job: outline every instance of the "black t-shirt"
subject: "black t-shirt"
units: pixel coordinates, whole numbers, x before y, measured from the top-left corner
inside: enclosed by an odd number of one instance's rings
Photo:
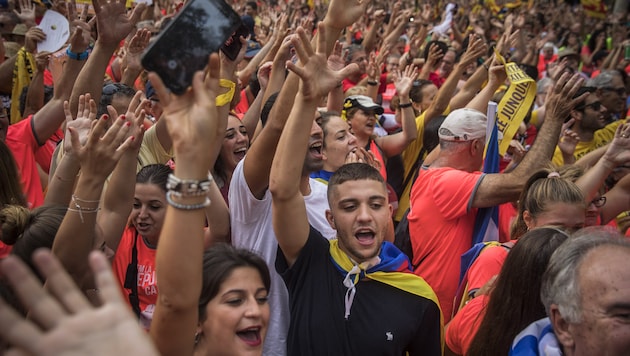
[[[356,284],[356,292],[347,321],[344,317],[345,312],[344,300],[347,289],[343,284],[344,277],[332,262],[329,250],[329,243],[318,231],[311,227],[308,240],[292,268],[288,268],[286,260],[280,249],[276,259],[276,269],[283,278],[289,291],[291,320],[288,337],[288,355],[404,355],[406,351],[411,355],[441,355],[440,314],[438,306],[432,301],[374,280],[364,279]]]

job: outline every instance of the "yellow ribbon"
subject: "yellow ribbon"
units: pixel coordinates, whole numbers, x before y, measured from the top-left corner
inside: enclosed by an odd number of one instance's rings
[[[536,84],[535,80],[528,76],[517,64],[512,62],[508,63],[505,60],[495,49],[495,54],[498,60],[504,65],[510,84],[505,95],[499,103],[497,109],[497,124],[498,130],[502,132],[503,136],[499,142],[499,153],[502,157],[506,153],[510,143],[517,131],[520,125],[527,115],[534,101],[536,94]]]
[[[220,79],[219,85],[224,88],[230,89],[229,90],[229,91],[216,97],[216,106],[220,107],[230,103],[234,97],[236,85],[235,83],[229,80],[225,79]]]

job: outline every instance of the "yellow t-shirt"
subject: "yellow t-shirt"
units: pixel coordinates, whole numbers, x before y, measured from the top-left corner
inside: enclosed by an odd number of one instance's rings
[[[588,153],[609,143],[613,139],[618,126],[624,122],[624,120],[618,120],[612,123],[599,130],[595,131],[593,140],[589,141],[582,141],[577,144],[575,149],[574,156],[576,161]],[[564,165],[564,161],[562,153],[558,147],[556,146],[552,161],[555,166],[559,167]]]

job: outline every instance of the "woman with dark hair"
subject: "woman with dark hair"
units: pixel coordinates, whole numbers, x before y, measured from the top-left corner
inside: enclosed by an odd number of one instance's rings
[[[509,254],[489,294],[479,295],[470,301],[455,317],[448,326],[446,333],[446,342],[453,354],[482,356],[487,355],[507,355],[514,337],[528,324],[545,316],[545,310],[539,298],[542,276],[552,254],[568,237],[566,233],[554,227],[542,227],[531,230],[521,237]]]
[[[54,205],[45,205],[37,208],[31,211],[24,206],[16,205],[7,205],[0,210],[0,225],[1,229],[0,240],[5,244],[12,247],[10,253],[19,257],[23,261],[29,265],[33,271],[36,271],[31,261],[31,256],[36,249],[41,248],[51,248],[57,231],[68,209],[64,206]]]
[[[226,203],[229,204],[228,199],[228,193],[232,175],[238,163],[243,159],[249,148],[250,144],[250,140],[247,129],[243,122],[233,114],[229,114],[227,122],[227,126],[219,155],[214,165],[212,172],[214,178]]]
[[[207,194],[209,189],[207,173],[213,164],[219,149],[215,142],[222,139],[224,133],[219,130],[215,100],[218,88],[219,64],[218,54],[211,54],[206,76],[203,72],[196,72],[191,90],[181,96],[170,95],[158,76],[151,72],[150,77],[163,103],[169,131],[172,138],[177,163],[173,174],[169,175],[169,181],[178,181],[182,184],[169,184],[166,193],[167,208],[156,256],[157,280],[159,294],[150,331],[151,337],[162,355],[180,355],[261,354],[270,314],[267,300],[270,283],[270,277],[265,262],[251,253],[240,251],[228,246],[214,246],[204,255],[203,227],[205,219],[203,208],[210,204]],[[215,228],[210,220],[209,227]]]
[[[0,141],[0,208],[7,204],[11,204],[23,206],[26,206],[26,199],[22,188],[20,184],[21,181],[15,160],[11,152],[2,139]]]

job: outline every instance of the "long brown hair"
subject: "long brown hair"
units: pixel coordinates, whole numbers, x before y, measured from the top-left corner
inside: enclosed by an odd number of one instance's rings
[[[553,253],[569,237],[563,231],[553,227],[540,227],[532,230],[523,235],[511,250],[502,268],[488,302],[483,319],[475,336],[472,341],[466,355],[482,356],[507,355],[514,338],[519,332],[532,322],[546,316],[545,308],[540,300],[540,291],[543,274]]]

